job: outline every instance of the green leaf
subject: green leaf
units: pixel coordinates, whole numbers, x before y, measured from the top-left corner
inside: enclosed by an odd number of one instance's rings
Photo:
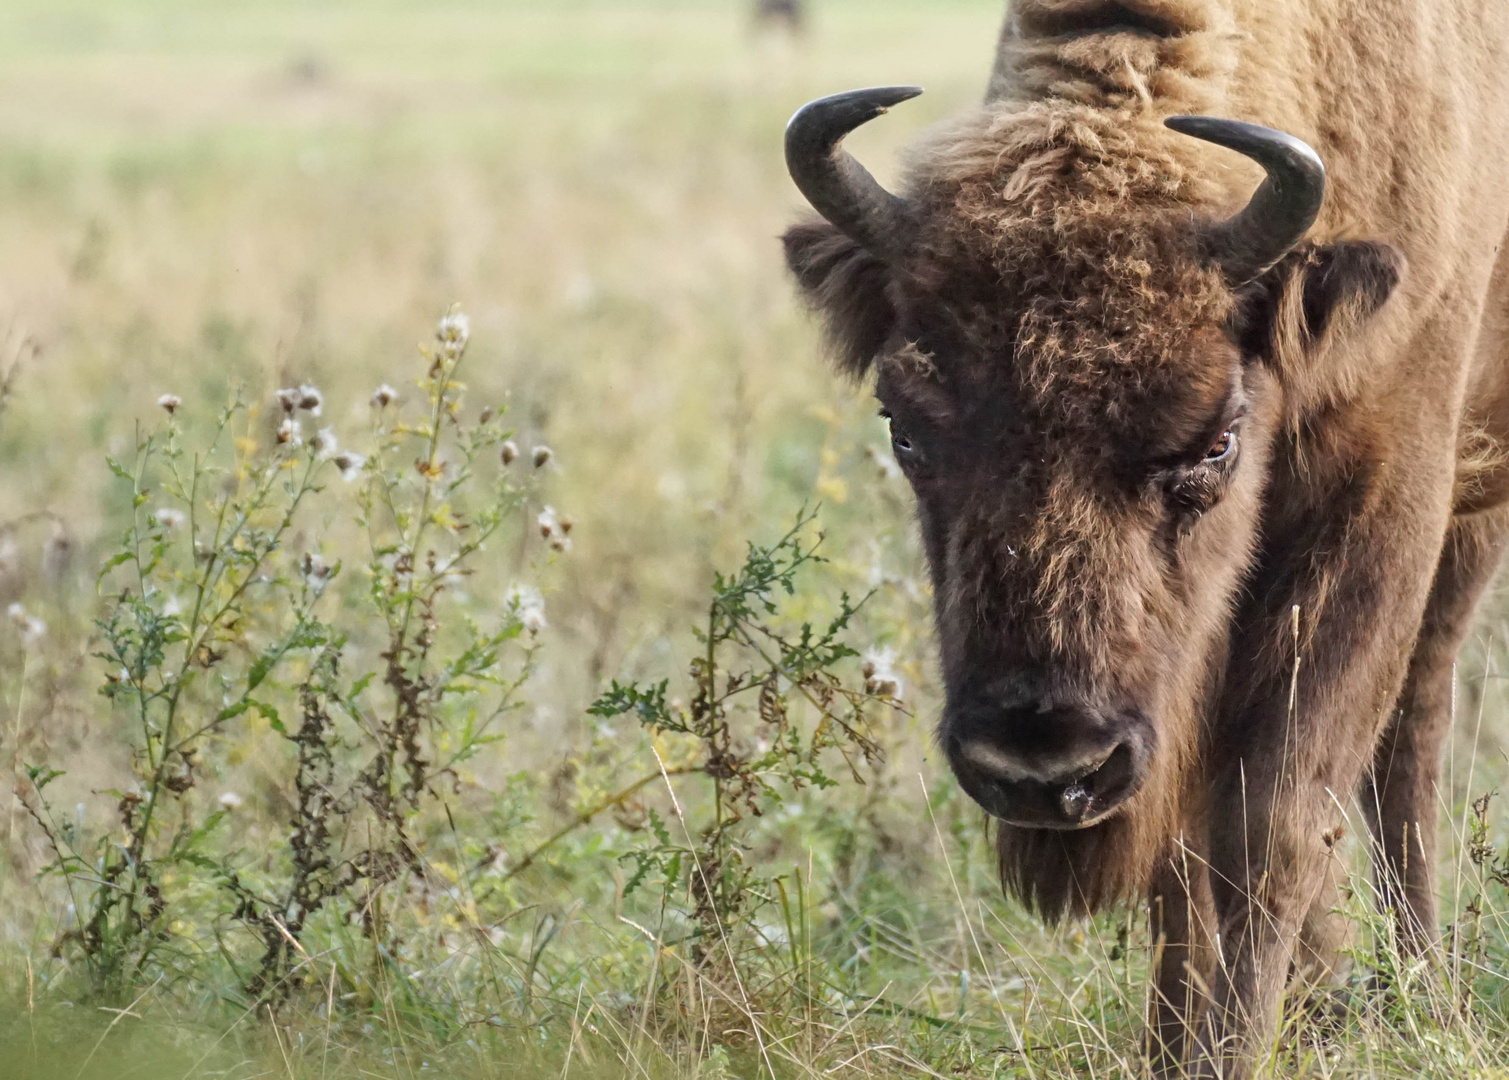
[[[49,766],[26,765],[25,770],[28,778],[39,792],[53,781],[65,775],[65,771],[55,769]]]
[[[247,691],[249,692],[257,688],[265,679],[280,658],[281,653],[277,650],[270,650],[257,657],[248,670],[247,679]]]
[[[289,737],[289,733],[282,721],[276,708],[264,702],[248,698],[247,702],[249,706],[255,708],[268,722],[273,729],[285,737]]]
[[[217,714],[216,719],[217,723],[232,719],[245,713],[251,706],[251,702],[245,699],[224,708]]]

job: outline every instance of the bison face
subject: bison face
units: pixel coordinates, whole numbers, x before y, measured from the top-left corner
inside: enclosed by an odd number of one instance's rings
[[[1274,378],[1218,327],[1198,328],[1163,362],[1133,363],[1125,340],[1107,370],[1110,341],[1078,325],[1080,355],[1060,355],[1039,318],[1018,314],[999,348],[962,346],[963,335],[921,326],[878,361],[877,393],[891,429],[894,452],[916,494],[919,521],[932,576],[947,698],[939,739],[964,789],[992,815],[1016,827],[1063,830],[1089,828],[1124,810],[1138,795],[1164,806],[1196,740],[1198,716],[1223,654],[1230,606],[1252,551],[1277,403]],[[1003,299],[995,310],[1015,313],[1019,306]],[[1047,372],[1039,348],[1055,353]]]
[[[1346,379],[1327,380],[1322,368],[1332,316],[1366,317],[1387,299],[1404,267],[1401,255],[1380,243],[1303,244],[1321,206],[1325,174],[1313,150],[1287,135],[1251,125],[1184,117],[1161,124],[1079,107],[984,111],[917,154],[906,197],[889,194],[837,143],[847,131],[917,91],[895,88],[850,93],[808,105],[787,128],[791,174],[823,218],[786,233],[786,257],[843,368],[859,377],[873,373],[897,458],[912,485],[932,576],[947,698],[939,738],[964,789],[1002,824],[997,837],[1006,886],[1049,916],[1089,910],[1140,887],[1199,790],[1200,733],[1226,662],[1228,623],[1257,542],[1270,457],[1310,401],[1347,392]],[[1199,141],[1239,150],[1269,174],[1243,211],[1229,215],[1229,195],[1204,178]]]

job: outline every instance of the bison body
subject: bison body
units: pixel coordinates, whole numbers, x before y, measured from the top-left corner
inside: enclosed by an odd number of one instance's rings
[[[836,145],[843,134],[913,91],[867,92],[808,106],[787,133],[793,176],[825,217],[787,232],[787,259],[847,372],[873,376],[917,504],[933,582],[947,701],[939,738],[964,788],[997,819],[1003,884],[1050,919],[1146,894],[1159,947],[1149,1053],[1157,1070],[1244,1078],[1271,1034],[1291,963],[1323,969],[1333,960],[1334,840],[1354,795],[1372,824],[1379,885],[1408,949],[1436,948],[1435,824],[1455,654],[1509,533],[1509,3],[1477,0],[1019,0],[1009,12],[986,105],[931,134],[915,150],[905,190],[889,194]]]

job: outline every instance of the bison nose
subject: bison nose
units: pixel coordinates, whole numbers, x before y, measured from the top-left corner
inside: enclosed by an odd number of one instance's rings
[[[1084,705],[1039,704],[1006,707],[986,701],[951,710],[945,722],[945,742],[952,767],[966,792],[994,816],[1015,825],[1031,828],[1070,829],[1091,826],[1121,806],[1140,787],[1152,755],[1154,736],[1150,722],[1137,710],[1103,710]]]

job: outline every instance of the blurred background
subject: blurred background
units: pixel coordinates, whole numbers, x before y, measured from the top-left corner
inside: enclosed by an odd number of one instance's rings
[[[841,384],[819,360],[814,329],[785,277],[777,236],[805,208],[785,175],[780,139],[785,119],[810,97],[884,81],[925,83],[929,94],[852,142],[883,179],[895,175],[898,148],[924,124],[980,99],[1002,11],[996,0],[825,0],[810,5],[795,33],[779,15],[761,21],[754,0],[364,3],[360,2],[8,2],[0,6],[0,328],[12,373],[0,437],[0,506],[11,521],[42,514],[13,535],[14,551],[0,567],[0,601],[50,537],[67,540],[85,577],[108,501],[104,455],[120,452],[162,392],[216,405],[237,381],[259,394],[306,381],[325,388],[336,425],[365,424],[371,387],[397,378],[434,318],[459,301],[474,320],[468,382],[483,399],[507,400],[522,438],[557,449],[553,500],[579,522],[574,558],[558,570],[560,663],[587,662],[594,676],[632,666],[764,524],[773,530],[806,500],[826,503],[835,529],[858,513],[881,550],[882,573],[914,576],[917,565],[898,505],[855,484],[903,493],[865,454],[887,446],[866,394]]]

